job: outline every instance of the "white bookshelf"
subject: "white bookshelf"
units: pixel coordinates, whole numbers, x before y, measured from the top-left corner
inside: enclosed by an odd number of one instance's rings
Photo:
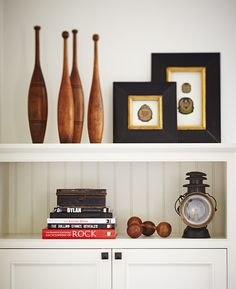
[[[236,212],[235,208],[236,200],[235,194],[236,188],[235,179],[236,173],[235,166],[236,146],[221,144],[102,144],[0,144],[0,249],[7,263],[18,258],[24,263],[26,260],[19,249],[23,250],[31,261],[33,257],[30,251],[40,257],[38,249],[50,250],[50,254],[57,250],[66,256],[67,249],[74,249],[76,254],[83,254],[87,249],[93,255],[107,250],[111,255],[121,251],[128,259],[134,249],[141,259],[145,256],[144,252],[147,248],[153,250],[158,257],[160,250],[180,250],[175,252],[176,256],[185,251],[186,257],[191,250],[193,264],[197,265],[197,250],[209,254],[209,258],[214,255],[212,249],[217,256],[214,264],[220,264],[221,260],[227,260],[227,264],[221,269],[229,275],[228,283],[235,284],[233,270],[235,263],[235,226]],[[117,238],[112,240],[43,240],[40,233],[42,228],[46,226],[46,220],[50,212],[56,204],[56,188],[75,188],[78,187],[107,188],[107,205],[113,209],[114,215],[117,219]],[[181,239],[182,233],[185,227],[174,210],[174,203],[180,194],[187,191],[181,186],[187,182],[185,179],[187,171],[197,170],[205,172],[207,176],[205,183],[210,184],[209,192],[217,199],[218,209],[212,222],[208,227],[211,239]],[[155,232],[152,237],[129,238],[126,233],[126,225],[128,218],[137,214],[143,221],[150,220],[157,224],[161,221],[168,221],[172,226],[172,234],[167,238],[161,238]]]

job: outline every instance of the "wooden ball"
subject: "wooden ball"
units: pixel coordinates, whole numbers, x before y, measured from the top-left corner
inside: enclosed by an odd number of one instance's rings
[[[127,234],[132,238],[136,238],[140,237],[143,231],[143,228],[138,224],[131,224],[127,229]]]
[[[65,39],[67,39],[69,36],[69,32],[67,31],[63,31],[62,33],[62,37]]]
[[[98,34],[94,34],[93,37],[93,39],[95,42],[99,40],[99,35]]]
[[[127,223],[127,226],[130,226],[132,224],[142,224],[142,220],[138,217],[137,216],[133,216],[130,218],[129,219]]]
[[[164,238],[169,236],[171,234],[172,228],[170,224],[166,222],[160,222],[156,228],[158,235]]]
[[[144,221],[142,225],[143,229],[143,235],[147,236],[151,236],[155,231],[156,228],[154,223],[150,221],[145,221],[145,223]]]

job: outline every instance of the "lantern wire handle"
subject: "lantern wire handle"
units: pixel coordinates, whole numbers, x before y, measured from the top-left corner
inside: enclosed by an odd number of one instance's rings
[[[180,215],[179,208],[181,203],[188,193],[183,194],[185,195],[180,195],[178,199],[176,201],[174,206],[175,208],[176,213],[179,215]],[[178,204],[178,208],[177,206]]]
[[[215,205],[214,208],[215,206],[215,211],[217,211],[217,202],[215,198],[211,195],[208,193],[205,194],[209,196],[208,197],[213,199],[214,201]]]

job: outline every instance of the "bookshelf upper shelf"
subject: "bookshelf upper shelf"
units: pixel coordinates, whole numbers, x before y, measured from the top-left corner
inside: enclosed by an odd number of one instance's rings
[[[152,144],[122,144],[104,143],[102,144],[0,144],[0,162],[76,162],[108,162],[129,161],[133,162],[152,161],[228,161],[236,151],[236,144]]]

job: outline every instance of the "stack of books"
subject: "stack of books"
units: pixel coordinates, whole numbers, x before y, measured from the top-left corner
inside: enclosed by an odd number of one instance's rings
[[[45,239],[114,239],[116,236],[116,220],[113,216],[113,214],[109,207],[106,207],[106,190],[82,189],[57,189],[57,205],[51,213],[50,211],[50,216],[47,220],[47,228],[42,230],[42,238]]]

